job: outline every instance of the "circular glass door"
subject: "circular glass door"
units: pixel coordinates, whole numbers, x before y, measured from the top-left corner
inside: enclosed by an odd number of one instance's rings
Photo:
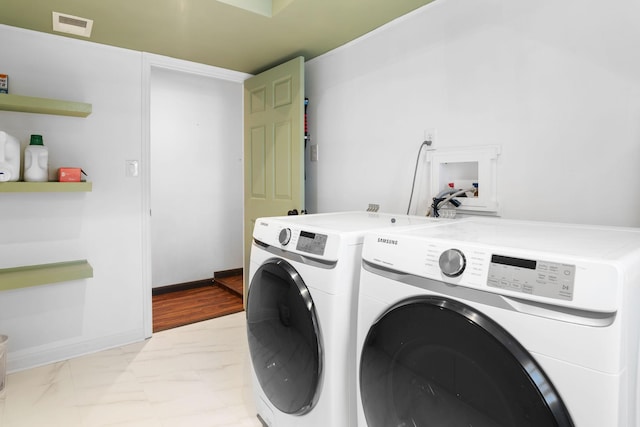
[[[288,414],[304,414],[312,408],[317,399],[317,390],[320,382],[322,353],[319,326],[312,298],[300,275],[288,262],[278,257],[265,262],[256,272],[251,281],[248,294],[246,311],[249,348],[253,366],[262,390],[273,405],[279,410]]]
[[[505,330],[489,318],[472,308],[455,300],[436,297],[424,297],[409,300],[392,307],[370,329],[361,354],[360,377],[360,388],[363,407],[369,427],[409,426],[426,427],[498,427],[529,427],[574,426],[567,410],[549,379],[527,351]]]

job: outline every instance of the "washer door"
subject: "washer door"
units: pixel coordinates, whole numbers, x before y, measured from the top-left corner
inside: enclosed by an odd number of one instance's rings
[[[319,326],[313,301],[309,292],[298,272],[287,262],[280,258],[274,258],[267,261],[257,270],[250,283],[246,309],[249,348],[255,372],[261,387],[266,396],[277,409],[284,413],[301,415],[309,411],[317,401],[318,387],[320,382],[322,353]]]
[[[484,427],[505,426],[532,427],[573,426],[570,415],[550,381],[529,353],[504,329],[481,313],[466,305],[451,299],[435,297],[424,297],[409,300],[392,307],[371,328],[362,349],[360,371],[360,389],[364,412],[369,427],[410,426],[458,427],[463,426]]]

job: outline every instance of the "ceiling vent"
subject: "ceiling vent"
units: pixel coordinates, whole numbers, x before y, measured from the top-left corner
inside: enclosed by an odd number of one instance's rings
[[[93,20],[88,19],[56,12],[52,12],[53,16],[53,30],[57,32],[61,32],[86,37],[90,37],[93,24]]]

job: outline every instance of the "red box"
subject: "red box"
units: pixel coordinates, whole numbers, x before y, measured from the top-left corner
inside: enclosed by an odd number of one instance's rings
[[[64,167],[58,169],[58,182],[81,182],[81,168],[72,168]]]

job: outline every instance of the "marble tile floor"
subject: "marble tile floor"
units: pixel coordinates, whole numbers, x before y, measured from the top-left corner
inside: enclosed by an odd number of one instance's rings
[[[0,399],[0,427],[88,427],[107,426],[156,427],[261,427],[252,404],[249,373],[251,369],[246,341],[245,313],[241,312],[156,333],[149,340],[7,375],[7,387]]]

